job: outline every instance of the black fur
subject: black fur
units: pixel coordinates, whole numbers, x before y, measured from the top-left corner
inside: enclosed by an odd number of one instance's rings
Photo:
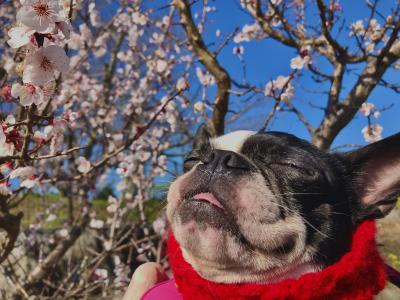
[[[353,229],[358,223],[367,218],[381,217],[390,211],[400,193],[400,183],[395,176],[388,191],[382,191],[382,198],[367,204],[363,203],[362,199],[368,184],[368,176],[377,180],[383,175],[382,168],[400,164],[400,134],[353,152],[342,154],[329,153],[318,149],[306,141],[286,133],[278,132],[257,133],[246,140],[238,153],[212,149],[209,141],[210,136],[203,126],[195,137],[194,146],[184,163],[184,172],[188,171],[197,165],[192,181],[187,183],[181,192],[185,200],[200,192],[212,192],[226,209],[222,210],[215,209],[204,203],[193,201],[186,202],[182,205],[180,213],[184,222],[194,219],[201,224],[223,228],[242,238],[235,224],[235,214],[241,212],[231,212],[227,203],[227,194],[238,178],[255,171],[262,174],[268,187],[274,194],[281,208],[280,218],[284,219],[295,212],[301,214],[307,229],[306,243],[317,250],[316,263],[327,266],[339,259],[347,251]],[[286,251],[290,251],[292,240],[284,241]],[[381,167],[375,167],[374,162],[378,162]],[[273,222],[277,220],[265,220],[265,222]]]

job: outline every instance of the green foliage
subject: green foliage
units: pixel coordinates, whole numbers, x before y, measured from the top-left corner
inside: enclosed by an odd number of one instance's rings
[[[59,194],[52,194],[40,195],[33,193],[28,193],[17,209],[12,210],[16,212],[22,211],[25,215],[22,219],[22,229],[26,229],[30,224],[35,223],[38,214],[43,213],[49,207],[54,204],[61,205],[52,212],[56,217],[56,220],[44,222],[43,227],[45,229],[56,229],[61,227],[67,222],[69,218],[68,199]],[[108,189],[104,189],[96,195],[97,197],[91,200],[92,208],[96,213],[96,218],[105,221],[111,215],[106,209],[108,205],[107,199],[112,190]],[[157,198],[153,198],[143,203],[144,212],[147,221],[152,222],[161,215],[165,206],[165,202]],[[129,216],[129,221],[135,223],[140,221],[139,209],[134,209]],[[73,207],[73,216],[78,216],[80,205],[74,200]],[[43,218],[46,219],[47,215]]]

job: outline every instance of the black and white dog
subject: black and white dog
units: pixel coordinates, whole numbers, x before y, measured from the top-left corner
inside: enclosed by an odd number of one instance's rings
[[[289,134],[278,132],[259,133],[248,131],[238,131],[216,138],[211,138],[205,127],[200,127],[196,135],[192,150],[184,162],[184,174],[176,179],[171,185],[168,196],[167,216],[176,239],[182,247],[184,257],[201,276],[214,282],[228,283],[249,282],[265,282],[297,277],[305,273],[316,272],[337,261],[348,249],[352,231],[357,224],[366,219],[383,217],[393,208],[400,193],[400,133],[355,151],[347,153],[330,153],[318,149],[306,141]]]

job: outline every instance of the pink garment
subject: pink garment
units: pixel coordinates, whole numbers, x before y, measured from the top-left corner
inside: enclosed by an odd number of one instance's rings
[[[141,300],[183,300],[183,298],[179,292],[176,286],[175,280],[174,279],[170,279],[170,280],[162,282],[156,285],[150,289],[142,296]]]

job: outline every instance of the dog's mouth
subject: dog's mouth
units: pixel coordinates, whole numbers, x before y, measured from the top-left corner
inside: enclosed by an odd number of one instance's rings
[[[211,205],[218,209],[222,210],[226,210],[225,209],[221,203],[215,196],[213,193],[209,192],[202,192],[194,195],[190,198],[189,197],[188,201],[198,201],[210,204]]]

